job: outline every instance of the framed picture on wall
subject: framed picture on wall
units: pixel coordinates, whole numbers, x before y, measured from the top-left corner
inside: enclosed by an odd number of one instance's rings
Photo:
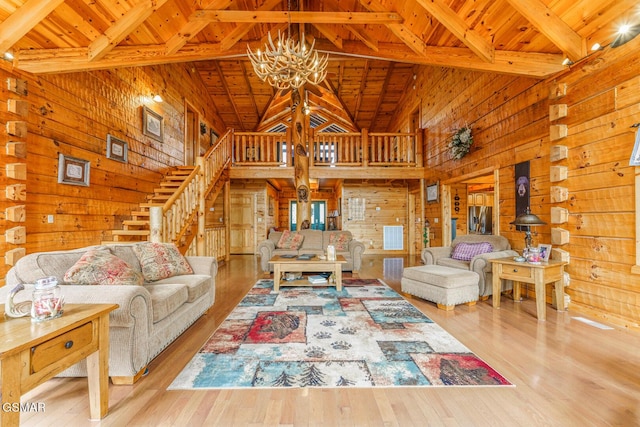
[[[520,215],[525,213],[530,206],[530,164],[528,160],[515,165],[515,209],[516,207],[515,216],[517,217]],[[521,231],[528,231],[529,227],[527,226],[516,226],[516,230]]]
[[[128,161],[128,144],[124,141],[115,137],[109,133],[107,136],[107,158],[109,158],[120,162],[127,163]]]
[[[58,177],[58,183],[82,186],[89,186],[90,165],[89,161],[59,154]]]
[[[439,183],[437,182],[432,184],[431,184],[426,187],[426,198],[427,202],[438,202],[439,194]]]
[[[157,113],[145,106],[143,106],[142,111],[142,116],[143,134],[148,136],[160,142],[163,142],[164,138],[163,121],[163,117]]]

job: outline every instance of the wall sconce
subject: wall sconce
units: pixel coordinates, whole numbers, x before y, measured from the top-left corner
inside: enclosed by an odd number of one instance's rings
[[[163,98],[158,94],[152,94],[152,100],[158,103],[162,103],[163,102]]]
[[[207,132],[207,125],[205,123],[201,122],[200,125],[200,133],[201,135],[205,135]]]
[[[510,224],[523,227],[526,227],[525,232],[525,246],[527,250],[531,248],[533,239],[532,239],[530,227],[535,226],[546,225],[546,222],[543,221],[538,217],[530,212],[530,208],[527,206],[525,213],[518,216],[514,221],[510,222]]]

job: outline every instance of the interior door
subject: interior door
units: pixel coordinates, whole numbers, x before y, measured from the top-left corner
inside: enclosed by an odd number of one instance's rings
[[[235,254],[254,254],[256,245],[255,230],[255,219],[256,205],[254,193],[246,192],[233,192],[230,197],[230,253]]]

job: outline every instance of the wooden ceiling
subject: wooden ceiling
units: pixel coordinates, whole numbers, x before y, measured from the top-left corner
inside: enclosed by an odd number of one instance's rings
[[[238,130],[266,130],[287,123],[288,98],[257,78],[246,56],[247,46],[254,50],[264,45],[267,33],[290,30],[294,37],[304,34],[308,43],[314,40],[317,49],[330,55],[328,79],[319,87],[308,92],[309,103],[324,127],[334,124],[348,131],[367,128],[373,131],[387,131],[400,95],[413,87],[413,76],[419,66],[443,66],[543,78],[563,69],[562,61],[567,58],[574,62],[586,57],[594,42],[606,47],[614,38],[618,25],[627,22],[638,23],[640,10],[635,0],[287,0],[0,0],[0,52],[11,51],[15,67],[34,73],[55,73],[191,61],[204,80],[225,124]]]

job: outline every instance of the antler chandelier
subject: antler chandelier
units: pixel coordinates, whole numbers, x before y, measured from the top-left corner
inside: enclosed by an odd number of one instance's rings
[[[307,50],[304,40],[303,32],[299,42],[291,38],[291,5],[288,1],[288,12],[289,20],[286,39],[278,30],[277,44],[273,40],[269,31],[268,40],[264,47],[264,53],[259,49],[254,54],[247,44],[247,54],[258,77],[262,80],[279,89],[298,88],[308,82],[316,85],[322,82],[326,76],[326,69],[328,62],[328,55],[321,56],[314,50],[315,40],[311,43],[311,47]]]
[[[275,44],[269,32],[268,41],[264,47],[264,53],[259,48],[255,54],[247,47],[248,56],[258,77],[279,89],[298,88],[308,82],[316,85],[322,82],[326,76],[326,69],[328,62],[328,55],[321,56],[314,50],[315,40],[308,50],[303,42],[300,43],[289,37],[285,38],[279,31],[277,42]]]

